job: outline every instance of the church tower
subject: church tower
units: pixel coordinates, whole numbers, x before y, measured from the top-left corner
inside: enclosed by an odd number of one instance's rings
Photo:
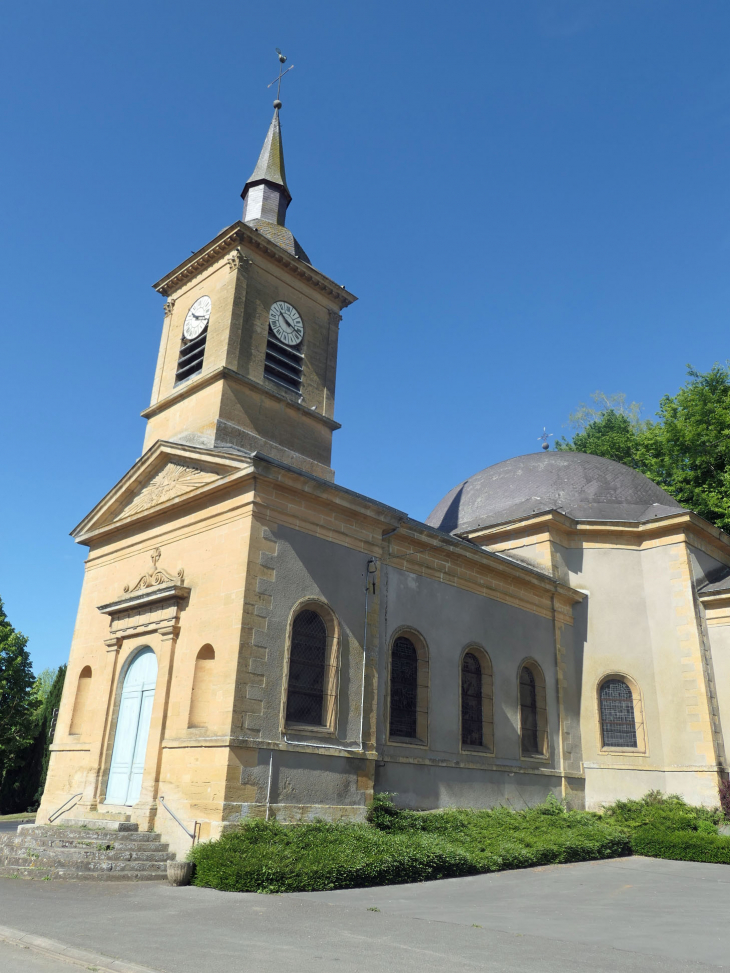
[[[312,266],[308,256],[284,223],[292,197],[286,183],[279,100],[257,163],[243,190],[243,216],[153,285],[166,299],[164,325],[150,406],[142,414],[148,421],[144,445],[145,452],[159,440],[207,448],[258,452],[331,481],[331,434],[340,426],[333,418],[340,312],[356,298]]]

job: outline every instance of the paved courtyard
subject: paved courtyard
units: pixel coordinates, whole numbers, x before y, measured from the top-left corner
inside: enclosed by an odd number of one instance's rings
[[[617,971],[697,973],[730,966],[730,867],[632,858],[550,867],[416,885],[322,893],[265,896],[159,885],[70,883],[0,879],[0,925],[168,973],[326,973],[332,971],[427,973],[434,971],[508,971],[512,973],[613,973]],[[48,957],[0,942],[0,968],[17,973],[73,970],[63,960],[48,966]]]

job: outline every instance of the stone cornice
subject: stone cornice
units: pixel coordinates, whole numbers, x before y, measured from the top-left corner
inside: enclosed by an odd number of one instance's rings
[[[724,563],[730,564],[730,535],[687,510],[642,522],[612,521],[577,521],[554,509],[534,516],[464,532],[461,536],[472,543],[494,547],[519,539],[525,540],[549,537],[556,542],[572,546],[592,545],[640,548],[663,542],[672,543],[680,537],[687,542],[709,550]]]
[[[182,585],[170,584],[146,589],[135,593],[111,603],[99,606],[97,610],[102,613],[111,616],[125,612],[135,611],[142,607],[148,607],[153,604],[172,599],[182,601],[189,596],[191,589]]]
[[[208,244],[192,255],[153,285],[154,289],[167,298],[182,286],[241,244],[258,251],[282,266],[301,279],[330,296],[343,308],[358,300],[354,295],[319,271],[295,257],[246,224],[238,221],[225,229]]]
[[[140,415],[146,419],[150,419],[183,399],[220,380],[226,380],[253,388],[258,392],[269,396],[299,412],[303,416],[320,422],[332,431],[341,429],[341,424],[313,409],[308,408],[290,399],[284,394],[270,388],[226,366],[220,366],[194,379],[183,383],[166,396],[144,410]]]

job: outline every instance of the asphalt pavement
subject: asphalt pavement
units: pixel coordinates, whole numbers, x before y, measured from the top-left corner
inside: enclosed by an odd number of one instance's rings
[[[0,941],[0,970],[4,973],[72,973],[77,967],[55,957],[37,952],[26,947],[15,945]]]
[[[29,817],[21,820],[17,819],[10,821],[0,819],[0,833],[5,832],[17,832],[18,824],[31,823],[35,820],[33,817]]]
[[[375,973],[464,973],[478,970],[492,973],[618,973],[698,973],[730,967],[730,870],[727,866],[630,858],[500,873],[407,886],[286,895],[254,895],[152,884],[0,880],[0,924],[167,973]],[[19,969],[32,973],[33,965]]]

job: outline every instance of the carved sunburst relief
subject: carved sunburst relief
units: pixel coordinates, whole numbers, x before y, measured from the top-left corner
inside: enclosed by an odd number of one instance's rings
[[[153,507],[182,494],[189,492],[218,478],[218,474],[208,472],[194,466],[189,466],[171,462],[166,465],[124,508],[120,516],[125,517]]]

